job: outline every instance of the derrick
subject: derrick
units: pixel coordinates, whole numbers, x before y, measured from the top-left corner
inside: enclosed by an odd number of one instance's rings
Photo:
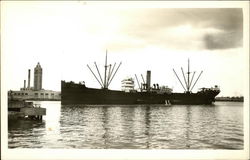
[[[174,69],[173,70],[175,75],[183,88],[186,93],[188,93],[192,92],[192,90],[196,84],[200,77],[203,72],[202,70],[194,83],[192,83],[196,72],[194,71],[190,82],[190,74],[193,72],[190,72],[190,68],[189,59],[188,60],[188,67],[187,78],[185,75],[182,66],[181,69],[182,73],[185,84],[185,87],[179,77]]]
[[[93,71],[89,66],[88,64],[87,66],[89,70],[90,70],[92,74],[103,89],[108,89],[108,88],[116,74],[122,63],[120,62],[119,66],[115,69],[116,63],[115,63],[112,68],[112,65],[111,64],[107,65],[108,61],[107,63],[107,49],[106,52],[105,63],[104,67],[105,71],[104,69],[104,76],[102,77],[99,71],[99,69],[95,61],[94,64],[97,71],[99,77],[99,79]],[[113,74],[114,69],[115,71]]]

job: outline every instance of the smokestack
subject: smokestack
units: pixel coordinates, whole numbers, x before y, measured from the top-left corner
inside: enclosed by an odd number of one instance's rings
[[[26,80],[24,80],[24,89],[26,89]]]
[[[151,81],[151,71],[147,71],[146,83],[147,85],[147,91],[151,90],[150,89],[151,83],[150,85]]]
[[[30,68],[28,71],[28,89],[30,89]]]

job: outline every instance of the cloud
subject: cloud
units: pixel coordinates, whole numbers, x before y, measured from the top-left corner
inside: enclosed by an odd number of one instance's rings
[[[103,44],[105,48],[107,48],[118,51],[143,48],[150,46],[163,47],[168,49],[183,50],[199,50],[206,49],[210,50],[221,49],[235,48],[242,46],[242,24],[243,22],[242,9],[234,8],[201,8],[197,9],[191,8],[190,9],[182,8],[177,9],[171,8],[107,8],[92,9],[84,10],[81,9],[77,12],[70,13],[75,16],[69,16],[67,26],[72,28],[74,27],[69,25],[72,21],[80,25],[79,26],[76,33],[86,32],[87,36],[82,37],[91,37],[87,41],[93,40],[96,44]],[[73,19],[70,17],[76,17],[82,12],[80,22],[78,18]]]
[[[212,50],[219,49],[223,49],[236,48],[242,46],[242,38],[241,33],[237,32],[224,32],[226,33],[214,34],[208,34],[204,35],[204,39],[205,47],[208,49]]]
[[[242,47],[243,43],[243,14],[241,9],[222,9],[215,12],[216,16],[215,20],[210,20],[209,23],[208,27],[219,29],[222,33],[207,33],[203,35],[204,44],[205,48],[210,50],[221,49],[228,49],[233,48]]]
[[[145,45],[139,45],[140,47],[149,45],[164,46],[167,48],[182,49],[180,50],[191,49],[195,50],[203,48],[204,49],[225,49],[238,47],[242,46],[242,39],[243,21],[242,10],[237,8],[220,8],[216,9],[212,8],[206,9],[207,8],[199,9],[174,9],[159,8],[155,9],[134,9],[124,10],[119,12],[121,24],[120,33],[125,35],[128,38],[132,40],[137,39]],[[115,48],[126,49],[122,47],[127,47],[132,45],[130,40],[127,45],[123,43]],[[218,30],[220,33],[209,32],[213,30]],[[120,42],[115,41],[114,45]],[[177,30],[181,28],[185,30]]]

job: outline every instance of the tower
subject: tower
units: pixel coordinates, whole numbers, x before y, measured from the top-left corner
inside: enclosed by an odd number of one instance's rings
[[[42,69],[40,63],[39,65],[39,61],[38,63],[34,69],[34,90],[41,90],[42,88]]]

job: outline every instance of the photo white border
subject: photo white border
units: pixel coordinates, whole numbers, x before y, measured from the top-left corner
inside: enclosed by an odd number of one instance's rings
[[[245,68],[246,66],[244,81],[245,79],[244,104],[244,150],[177,150],[157,149],[147,150],[133,149],[135,150],[127,149],[56,149],[8,149],[7,111],[7,89],[4,85],[8,80],[5,75],[8,74],[8,68],[5,67],[6,65],[4,54],[8,53],[1,53],[1,155],[1,159],[14,159],[32,160],[37,159],[62,159],[106,159],[110,160],[115,159],[249,159],[249,69],[250,71],[249,64],[249,1],[172,1],[159,1],[155,2],[151,1],[138,1],[134,2],[130,1],[121,1],[117,2],[111,1],[97,1],[93,2],[89,1],[80,1],[88,5],[92,5],[95,7],[122,7],[149,8],[221,8],[243,8],[243,42],[245,58]],[[5,3],[16,3],[13,1],[1,1],[1,9]],[[1,51],[4,43],[4,37],[1,36]],[[61,3],[56,1],[50,2],[45,0],[44,3]],[[4,15],[5,14],[1,14],[1,20]],[[2,19],[1,21],[1,32],[2,28]],[[67,3],[64,0],[63,3]]]

